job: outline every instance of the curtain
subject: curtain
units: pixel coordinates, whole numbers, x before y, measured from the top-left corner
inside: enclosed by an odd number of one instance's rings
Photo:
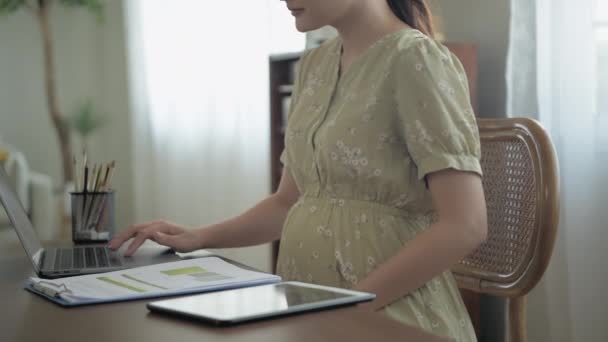
[[[605,266],[606,248],[608,244],[608,212],[605,207],[608,200],[608,106],[602,106],[602,100],[608,98],[608,93],[600,85],[599,70],[608,68],[605,52],[598,51],[608,43],[608,36],[598,30],[599,16],[608,16],[605,0],[513,0],[508,75],[508,109],[511,116],[530,116],[540,121],[550,133],[557,150],[561,175],[561,207],[558,237],[552,259],[544,278],[530,296],[528,314],[529,341],[608,341],[608,325],[601,323],[608,314],[608,301],[605,295],[608,273]]]
[[[134,158],[135,220],[139,222],[162,218],[193,227],[200,227],[238,214],[270,193],[268,59],[269,53],[301,50],[304,46],[304,36],[294,31],[289,13],[276,1],[266,1],[134,0],[127,2],[128,47],[133,118],[132,123]],[[223,251],[228,256],[264,270],[270,270],[269,248],[265,247]]]

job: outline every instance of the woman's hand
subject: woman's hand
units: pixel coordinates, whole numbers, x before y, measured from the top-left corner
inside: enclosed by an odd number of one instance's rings
[[[132,225],[128,229],[117,235],[110,241],[109,246],[111,249],[116,250],[122,246],[129,238],[134,238],[124,254],[126,256],[131,256],[148,238],[162,245],[168,246],[178,252],[189,252],[200,248],[198,240],[199,240],[197,232],[177,225],[171,222],[161,220],[157,220],[144,223]]]

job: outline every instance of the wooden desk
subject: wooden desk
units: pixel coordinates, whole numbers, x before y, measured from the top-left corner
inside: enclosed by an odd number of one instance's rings
[[[444,340],[421,331],[398,323],[378,313],[362,312],[352,308],[346,308],[245,324],[240,326],[219,328],[208,326],[198,322],[179,319],[163,315],[150,313],[145,307],[146,300],[69,308],[63,308],[23,289],[23,281],[32,274],[31,266],[21,246],[13,234],[0,234],[0,291],[3,299],[0,308],[0,341],[76,341],[81,342],[146,341],[228,341],[232,342],[315,341],[426,341],[431,342]]]

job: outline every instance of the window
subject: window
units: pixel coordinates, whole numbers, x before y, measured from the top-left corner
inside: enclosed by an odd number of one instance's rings
[[[595,38],[597,53],[597,74],[598,78],[597,97],[597,112],[604,116],[608,116],[608,1],[604,0],[595,0],[594,26],[595,32]]]

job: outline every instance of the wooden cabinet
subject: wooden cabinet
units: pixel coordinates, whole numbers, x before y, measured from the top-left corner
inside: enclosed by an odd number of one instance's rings
[[[275,192],[278,186],[282,172],[282,166],[279,159],[284,147],[284,136],[288,106],[289,101],[291,97],[295,75],[295,65],[301,55],[300,53],[270,55],[269,65],[270,73],[270,120],[271,164],[271,191]]]
[[[284,136],[289,99],[291,95],[293,81],[295,77],[295,64],[300,56],[299,52],[290,54],[283,54],[270,56],[270,90],[271,130],[271,192],[277,191],[282,171],[282,166],[279,160],[280,155],[284,148]],[[477,50],[475,44],[463,43],[444,43],[460,60],[467,74],[472,105],[476,113],[478,109],[477,104],[477,87],[478,71]],[[464,300],[479,336],[479,324],[480,316],[479,311],[480,295],[467,291],[462,291]],[[273,245],[273,268],[276,267],[276,263],[279,245],[277,240]]]

